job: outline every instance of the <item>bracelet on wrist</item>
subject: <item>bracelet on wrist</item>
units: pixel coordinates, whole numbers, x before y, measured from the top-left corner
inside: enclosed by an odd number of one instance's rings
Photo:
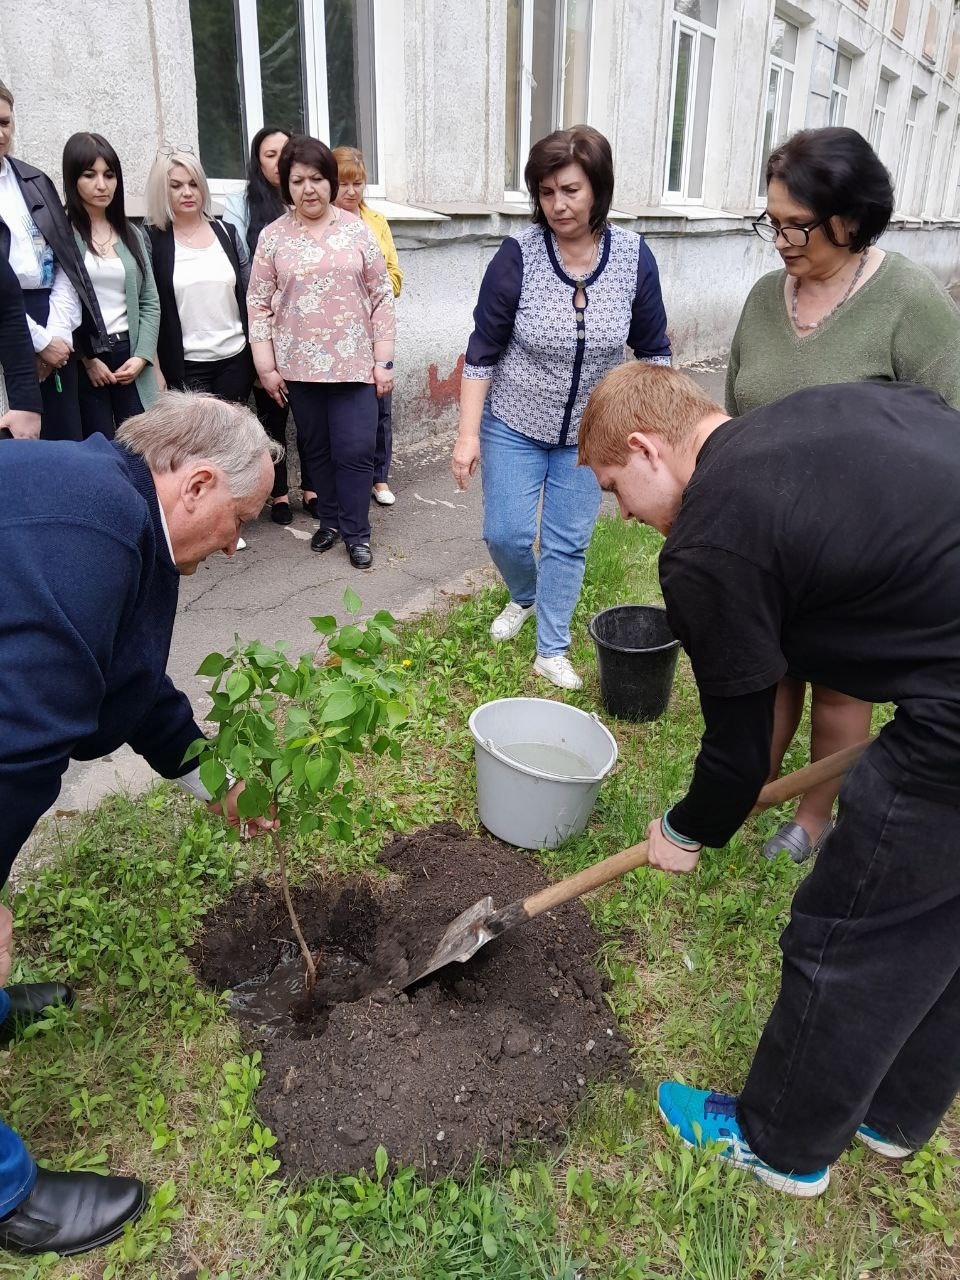
[[[684,849],[692,851],[698,850],[702,848],[702,843],[680,834],[673,828],[669,821],[668,813],[666,811],[661,818],[661,829],[664,835],[673,843]]]

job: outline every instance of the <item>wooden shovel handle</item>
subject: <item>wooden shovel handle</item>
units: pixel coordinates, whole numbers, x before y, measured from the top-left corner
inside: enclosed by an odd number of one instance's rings
[[[642,841],[590,866],[570,877],[555,883],[523,900],[524,916],[529,920],[545,911],[577,898],[647,863],[648,842]],[[752,813],[756,813],[802,794],[813,786],[842,776],[856,761],[873,739],[842,750],[765,785],[759,794]]]

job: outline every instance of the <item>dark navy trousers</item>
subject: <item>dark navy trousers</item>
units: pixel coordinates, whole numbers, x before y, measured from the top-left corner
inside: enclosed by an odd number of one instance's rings
[[[374,383],[314,383],[288,380],[287,389],[297,431],[298,448],[303,465],[317,494],[320,527],[338,530],[348,547],[370,541],[369,505],[372,491],[377,430],[377,399]]]

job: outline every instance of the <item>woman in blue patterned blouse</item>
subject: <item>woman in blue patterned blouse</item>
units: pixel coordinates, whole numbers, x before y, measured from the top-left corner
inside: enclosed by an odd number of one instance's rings
[[[614,183],[611,145],[596,129],[580,126],[552,133],[533,146],[523,175],[533,204],[533,226],[503,242],[487,269],[481,287],[461,383],[459,432],[452,459],[453,475],[462,490],[481,462],[484,498],[484,540],[510,592],[510,601],[489,628],[495,642],[513,639],[530,616],[537,615],[536,672],[562,688],[577,689],[583,683],[569,661],[570,623],[581,588],[586,553],[602,496],[591,471],[577,467],[577,436],[580,418],[590,393],[606,372],[623,361],[627,345],[638,359],[669,365],[671,356],[656,261],[641,236],[607,223]],[[534,551],[540,500],[539,561]]]

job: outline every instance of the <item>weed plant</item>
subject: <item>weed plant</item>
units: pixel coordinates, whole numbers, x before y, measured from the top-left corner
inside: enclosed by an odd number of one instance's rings
[[[14,979],[70,978],[81,991],[79,1007],[54,1013],[1,1056],[3,1115],[51,1167],[131,1172],[147,1178],[155,1190],[148,1213],[122,1240],[87,1258],[26,1260],[0,1254],[0,1275],[25,1280],[550,1280],[943,1280],[960,1275],[956,1108],[937,1139],[899,1167],[859,1147],[843,1155],[826,1196],[810,1204],[785,1199],[707,1156],[682,1149],[660,1126],[652,1091],[662,1077],[736,1091],[778,987],[779,933],[804,868],[760,858],[759,849],[787,809],[756,817],[723,851],[707,851],[696,876],[674,879],[639,869],[587,903],[603,941],[600,962],[613,981],[609,998],[633,1047],[633,1079],[595,1088],[574,1121],[567,1149],[555,1156],[531,1146],[506,1169],[481,1167],[426,1185],[411,1168],[390,1172],[386,1152],[358,1176],[294,1184],[281,1177],[273,1136],[256,1119],[259,1057],[245,1053],[224,1001],[197,985],[184,954],[205,913],[269,854],[271,846],[237,847],[215,820],[165,784],[135,801],[116,797],[76,823],[14,904],[19,952]],[[291,876],[378,873],[377,854],[389,835],[442,819],[477,824],[468,712],[490,697],[545,693],[532,674],[533,628],[508,645],[492,649],[486,631],[505,594],[491,589],[403,629],[395,663],[407,674],[416,705],[408,727],[396,730],[401,750],[358,762],[371,825],[310,832],[288,846]],[[670,711],[654,724],[636,726],[606,718],[620,744],[620,759],[584,835],[542,859],[552,875],[568,874],[642,837],[648,820],[684,791],[701,729],[695,686],[681,657]],[[574,629],[573,662],[587,674],[595,670],[588,616],[611,603],[657,601],[656,535],[606,519],[597,525]],[[591,710],[600,707],[594,679],[570,701]],[[804,734],[800,734],[785,767],[804,764]]]

